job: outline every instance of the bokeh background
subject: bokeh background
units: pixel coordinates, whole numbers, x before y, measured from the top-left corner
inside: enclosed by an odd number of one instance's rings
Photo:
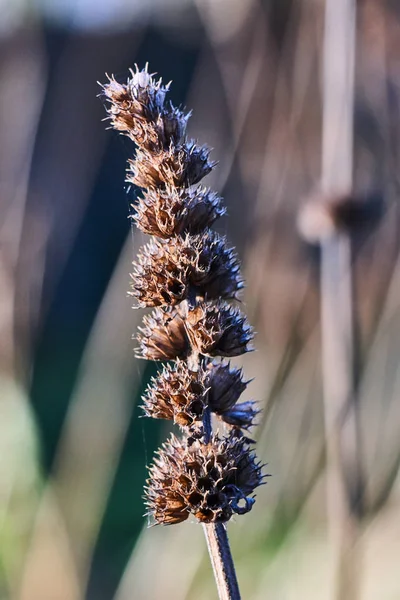
[[[244,599],[330,600],[334,575],[327,531],[319,305],[318,252],[300,240],[295,219],[304,197],[318,184],[321,167],[321,83],[324,1],[316,0],[0,0],[0,596],[1,600],[209,600],[216,595],[201,528],[193,523],[167,528],[147,528],[142,498],[147,463],[168,432],[165,423],[141,418],[140,396],[156,367],[134,358],[132,336],[142,317],[127,298],[130,264],[143,240],[127,219],[138,190],[126,190],[123,171],[134,150],[130,141],[105,128],[103,101],[97,97],[106,72],[123,82],[135,62],[172,81],[171,100],[194,111],[188,134],[211,146],[219,166],[206,181],[223,195],[230,215],[217,225],[238,248],[247,285],[242,304],[257,332],[256,351],[238,361],[253,380],[246,393],[264,408],[257,434],[258,452],[273,476],[260,490],[254,510],[228,527]],[[366,506],[362,521],[362,600],[399,600],[398,558],[400,554],[400,372],[399,153],[400,131],[400,4],[394,0],[364,0],[358,3],[357,27],[354,178],[357,193],[378,195],[385,209],[379,222],[356,237],[354,251],[358,357],[358,389],[362,423],[362,458],[366,481]]]

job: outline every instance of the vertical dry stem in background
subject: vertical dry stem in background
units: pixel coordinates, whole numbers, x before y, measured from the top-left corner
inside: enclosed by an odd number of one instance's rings
[[[324,399],[327,453],[327,489],[330,537],[335,552],[337,580],[336,597],[341,600],[355,600],[358,596],[358,576],[357,547],[362,489],[359,456],[360,447],[359,440],[357,406],[354,385],[353,311],[351,243],[348,233],[339,231],[321,243],[321,295]],[[353,155],[354,65],[356,27],[355,23],[356,0],[326,0],[324,49],[322,189],[327,198],[348,194],[352,189]]]
[[[170,361],[151,382],[144,398],[144,411],[147,416],[172,420],[183,432],[181,439],[173,436],[161,448],[151,468],[146,493],[147,513],[158,524],[168,525],[183,522],[191,515],[203,524],[220,598],[225,600],[241,598],[224,524],[234,515],[247,513],[254,505],[254,489],[263,483],[262,467],[256,461],[252,448],[253,442],[242,432],[251,429],[258,411],[254,402],[237,402],[246,385],[240,370],[215,357],[233,357],[249,351],[252,333],[244,315],[225,301],[235,299],[243,284],[236,255],[223,238],[209,228],[226,211],[218,194],[197,184],[216,166],[209,159],[210,150],[186,138],[186,127],[189,116],[165,100],[169,88],[153,78],[146,70],[132,72],[125,85],[112,78],[103,87],[103,94],[109,103],[108,114],[113,127],[131,139],[137,146],[135,158],[129,161],[126,181],[145,190],[135,209],[134,219],[139,229],[152,236],[151,241],[143,247],[132,272],[132,293],[139,307],[154,307],[154,311],[145,317],[137,338],[139,342],[138,356],[149,360]],[[212,431],[211,413],[217,416],[229,431],[225,436]]]

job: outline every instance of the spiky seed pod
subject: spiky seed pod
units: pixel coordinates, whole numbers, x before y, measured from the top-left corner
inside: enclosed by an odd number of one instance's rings
[[[145,233],[166,239],[186,232],[197,233],[212,225],[215,220],[225,214],[226,210],[222,205],[222,200],[219,195],[203,187],[192,189],[185,188],[181,189],[171,188],[162,191],[149,190],[139,200],[133,218],[138,228]]]
[[[247,386],[247,382],[243,381],[242,369],[231,368],[229,363],[219,362],[213,361],[207,365],[207,371],[206,384],[208,388],[208,403],[210,410],[216,414],[219,418],[227,424],[240,429],[249,429],[255,425],[254,421],[256,417],[260,412],[257,408],[257,403],[253,401],[238,403],[239,398]]]
[[[143,319],[143,326],[138,328],[138,332],[137,339],[140,345],[135,354],[140,358],[144,358],[150,360],[173,360],[186,357],[190,350],[190,346],[185,327],[184,322],[180,314],[172,310],[155,309],[150,315],[146,315]]]
[[[201,368],[196,372],[189,369],[187,364],[179,360],[174,366],[166,365],[157,377],[153,377],[144,397],[144,403],[143,408],[146,416],[170,420],[183,427],[187,427],[202,419],[207,403],[207,394],[208,390],[205,384],[206,372]]]
[[[238,293],[243,287],[243,281],[240,275],[240,267],[236,255],[231,248],[227,247],[225,238],[209,230],[207,230],[204,234],[196,236],[188,237],[186,243],[192,248],[192,259],[189,272],[190,274],[190,283],[196,290],[198,295],[206,299],[228,298],[236,298]]]
[[[213,361],[208,363],[207,370],[206,384],[209,389],[208,398],[208,403],[212,411],[219,414],[230,409],[235,405],[246,388],[248,383],[243,380],[243,374],[242,369],[231,367],[230,363]]]
[[[138,306],[159,306],[168,305],[173,306],[188,297],[190,289],[195,289],[198,296],[208,299],[236,297],[237,293],[243,286],[239,270],[239,266],[236,256],[230,248],[226,247],[225,239],[213,232],[207,231],[203,235],[179,237],[164,241],[154,239],[144,246],[134,266],[132,277],[132,295],[138,299]]]
[[[191,113],[185,114],[180,110],[171,106],[165,107],[165,97],[169,86],[162,86],[161,78],[158,82],[145,70],[140,72],[137,68],[135,72],[131,70],[131,77],[126,84],[119,84],[114,77],[109,78],[109,83],[102,86],[104,96],[109,103],[107,110],[113,128],[126,135],[138,145],[149,152],[156,153],[169,148],[171,144],[176,145],[182,142],[184,138],[188,119]]]
[[[150,470],[150,476],[146,490],[146,501],[149,513],[158,524],[170,524],[182,522],[192,514],[201,522],[206,523],[228,521],[234,513],[242,514],[251,510],[254,500],[253,495],[255,488],[263,483],[262,466],[256,462],[247,439],[243,437],[231,436],[222,439],[215,434],[207,445],[197,441],[190,446],[174,437],[164,444]]]
[[[199,182],[212,170],[216,163],[209,161],[210,149],[206,146],[197,146],[192,140],[177,146],[171,146],[167,149],[157,154],[150,154],[146,151],[138,149],[134,160],[128,160],[128,168],[126,181],[139,187],[156,190],[164,189],[168,186],[173,187],[186,188]]]
[[[209,303],[198,304],[193,310],[189,311],[187,316],[186,325],[188,336],[192,345],[200,354],[212,356],[224,356],[228,357],[237,356],[249,351],[252,349],[249,345],[253,337],[252,330],[245,317],[238,309],[232,307],[225,302]]]
[[[247,401],[245,402],[238,403],[231,408],[217,415],[221,420],[235,428],[248,430],[254,427],[256,417],[262,412],[257,408],[258,404],[254,401]]]
[[[176,305],[186,298],[188,293],[190,258],[189,253],[182,253],[182,245],[178,239],[168,243],[153,239],[141,249],[137,262],[133,263],[132,284],[132,295],[136,298],[139,307],[154,306]]]

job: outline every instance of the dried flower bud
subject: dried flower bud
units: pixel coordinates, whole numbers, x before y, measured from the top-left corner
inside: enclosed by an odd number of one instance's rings
[[[167,365],[157,377],[152,379],[144,397],[144,409],[146,416],[156,418],[171,420],[183,427],[188,427],[196,421],[201,420],[207,403],[207,388],[204,383],[206,375],[203,368],[196,372],[190,370],[185,362],[178,361],[174,366]]]
[[[171,144],[177,146],[183,142],[185,135],[188,121],[191,115],[191,112],[184,114],[181,110],[170,105],[168,109],[163,111],[161,116],[162,122],[162,128],[160,123],[158,128],[164,140],[164,148],[168,148]]]
[[[217,415],[218,417],[227,424],[239,429],[250,430],[255,424],[255,419],[261,411],[257,407],[257,402],[253,401],[248,401],[239,403],[229,409]]]
[[[242,402],[238,404],[237,401],[247,386],[248,382],[243,382],[242,369],[231,368],[229,363],[219,362],[210,362],[207,367],[207,371],[206,384],[209,389],[208,394],[208,404],[211,410],[223,421],[227,424],[240,429],[249,429],[255,424],[254,419],[261,412],[256,408],[257,403],[253,401]]]
[[[182,188],[184,189],[168,188],[164,190],[148,190],[138,203],[134,217],[137,227],[145,233],[162,238],[167,238],[187,232],[197,233],[212,225],[215,220],[224,215],[226,210],[222,205],[222,201],[219,195],[203,187],[198,187],[194,189]]]
[[[133,264],[132,283],[132,295],[138,299],[138,306],[157,306],[174,305],[186,298],[189,279],[188,273],[190,257],[181,253],[182,249],[178,239],[176,243],[168,243],[152,240],[143,247],[137,262]]]
[[[104,96],[110,104],[107,110],[112,126],[129,137],[140,147],[152,153],[156,153],[168,149],[171,144],[177,145],[183,142],[190,113],[184,114],[181,110],[171,106],[165,107],[164,104],[168,86],[163,86],[161,79],[156,82],[146,69],[140,71],[136,68],[135,72],[131,70],[131,75],[126,84],[120,84],[113,77],[109,78],[109,83],[102,86]]]
[[[229,363],[223,362],[214,362],[207,364],[207,374],[206,385],[209,387],[208,400],[209,405],[212,411],[218,414],[222,413],[232,408],[237,402],[239,398],[247,386],[247,382],[243,382],[243,376],[242,369],[235,368],[231,368]]]
[[[253,337],[252,330],[246,321],[246,317],[241,314],[239,310],[230,306],[224,302],[213,303],[204,303],[199,305],[188,313],[186,325],[189,338],[194,348],[202,354],[213,356],[236,356],[242,354],[251,350],[249,344]]]
[[[137,298],[139,306],[152,306],[175,305],[188,297],[190,288],[196,290],[197,295],[207,299],[236,297],[237,293],[243,286],[239,271],[239,266],[236,256],[231,249],[226,247],[224,238],[215,233],[208,230],[203,235],[172,238],[167,241],[153,240],[143,247],[138,262],[134,263],[134,269],[132,275],[132,290],[131,294]]]
[[[233,250],[227,247],[225,239],[212,231],[208,230],[202,235],[187,238],[187,243],[193,250],[190,271],[190,284],[198,291],[198,295],[207,299],[228,298],[236,298],[238,293],[243,287],[243,282],[240,275],[240,269],[238,260]]]
[[[233,436],[221,439],[215,434],[207,445],[196,440],[190,447],[173,436],[162,448],[150,471],[150,476],[146,490],[146,500],[149,513],[158,524],[169,524],[182,522],[192,514],[201,522],[206,523],[228,521],[234,513],[243,514],[251,510],[254,500],[253,495],[255,488],[263,483],[262,466],[257,462],[246,438]]]
[[[143,319],[143,327],[138,328],[138,332],[137,338],[139,345],[137,352],[137,357],[151,360],[171,360],[185,357],[189,351],[190,347],[182,318],[176,311],[169,311],[160,309],[156,309],[150,315],[146,315]]]
[[[216,163],[209,161],[210,149],[206,146],[198,146],[193,142],[187,142],[178,146],[171,145],[168,149],[154,155],[142,150],[137,150],[135,160],[128,160],[128,172],[126,181],[142,188],[155,189],[162,189],[167,186],[188,187],[197,183],[202,179],[212,170]]]

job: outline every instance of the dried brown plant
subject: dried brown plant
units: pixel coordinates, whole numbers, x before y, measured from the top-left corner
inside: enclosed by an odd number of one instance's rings
[[[149,515],[156,524],[172,524],[184,521],[192,515],[204,526],[220,598],[240,598],[239,591],[224,524],[234,515],[247,513],[254,505],[254,490],[263,483],[262,465],[255,458],[252,441],[242,431],[251,429],[259,411],[253,401],[237,403],[246,386],[241,371],[214,357],[234,357],[249,351],[253,333],[244,315],[225,300],[236,299],[243,286],[237,257],[224,239],[209,228],[225,211],[221,199],[215,192],[197,184],[214,168],[208,147],[199,145],[185,136],[189,115],[166,101],[168,87],[155,80],[146,68],[132,70],[126,84],[118,83],[112,76],[103,87],[103,94],[108,102],[107,112],[112,127],[130,138],[137,146],[135,158],[129,161],[126,181],[145,190],[135,207],[134,220],[138,228],[154,237],[144,246],[133,267],[131,295],[135,298],[137,307],[154,307],[154,311],[145,317],[137,338],[139,343],[138,356],[152,360],[176,361],[165,366],[151,382],[144,397],[144,411],[147,416],[171,420],[183,430],[180,440],[173,436],[162,447],[150,470],[145,497]],[[225,424],[228,434],[212,431],[212,412]]]

